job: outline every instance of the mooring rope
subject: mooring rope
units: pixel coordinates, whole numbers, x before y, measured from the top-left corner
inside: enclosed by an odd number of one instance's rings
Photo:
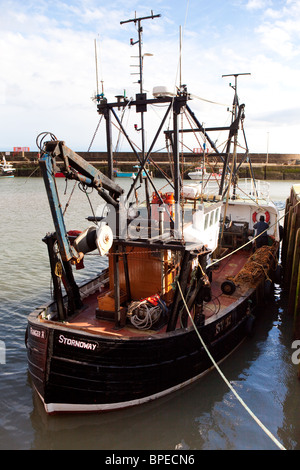
[[[202,345],[219,374],[235,396],[245,409],[261,428],[270,438],[278,447],[281,450],[287,450],[277,439],[263,424],[257,417],[250,409],[243,400],[238,394],[227,379],[210,353],[197,328],[195,324],[188,308],[181,289],[179,282],[177,280],[177,283],[183,302],[192,324],[199,338]]]

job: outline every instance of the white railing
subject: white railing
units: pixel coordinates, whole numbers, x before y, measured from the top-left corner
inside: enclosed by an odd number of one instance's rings
[[[249,178],[239,179],[236,189],[236,196],[243,198],[248,197],[252,199],[260,199],[269,200],[270,186],[268,182],[260,180],[253,181],[253,179]],[[232,195],[232,190],[231,193]]]

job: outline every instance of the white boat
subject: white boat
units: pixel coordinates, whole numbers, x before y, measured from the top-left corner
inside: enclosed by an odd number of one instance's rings
[[[12,164],[6,161],[5,157],[4,155],[2,161],[0,164],[0,176],[3,177],[14,177],[15,168],[12,165]]]

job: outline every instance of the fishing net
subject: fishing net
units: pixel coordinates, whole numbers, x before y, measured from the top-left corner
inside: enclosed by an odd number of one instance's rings
[[[251,287],[255,286],[263,279],[269,279],[269,275],[271,270],[275,270],[277,265],[277,257],[276,255],[278,246],[276,242],[271,246],[263,246],[255,251],[255,253],[250,257],[241,270],[235,277],[227,278],[233,281],[237,285],[247,285]]]

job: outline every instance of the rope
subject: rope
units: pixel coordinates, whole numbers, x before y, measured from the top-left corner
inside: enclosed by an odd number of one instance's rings
[[[128,308],[128,312],[132,325],[139,329],[150,329],[155,322],[160,318],[162,311],[159,305],[154,306],[150,306],[146,299],[140,301],[134,301],[130,304]]]
[[[191,96],[202,101],[208,102],[209,103],[218,105],[228,107],[228,104],[221,103],[212,101],[207,99],[205,99],[196,95],[192,94]]]
[[[70,204],[71,200],[72,197],[74,192],[75,188],[76,187],[78,182],[76,181],[74,184],[73,188],[71,192],[68,200],[65,207],[63,214],[63,216],[65,215],[66,211]]]
[[[238,394],[224,375],[210,353],[203,340],[198,330],[195,325],[184,298],[182,292],[179,282],[177,280],[177,283],[183,302],[192,324],[199,338],[201,343],[213,364],[221,376],[224,381],[238,400],[242,405],[245,409],[261,428],[279,448],[281,450],[286,450],[284,446],[276,439],[274,435],[270,432],[250,409]]]

